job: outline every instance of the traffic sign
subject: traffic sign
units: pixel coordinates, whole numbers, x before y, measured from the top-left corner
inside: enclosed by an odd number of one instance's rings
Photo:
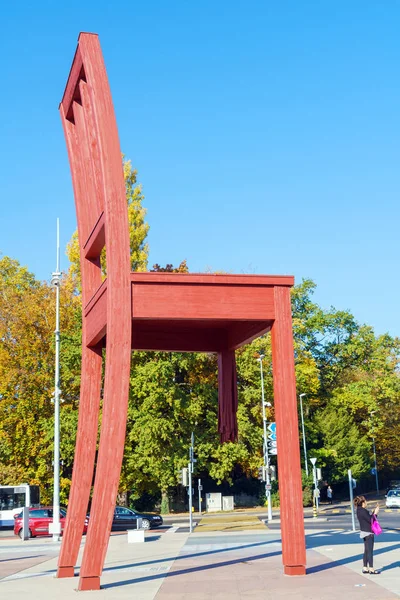
[[[371,469],[371,474],[374,475],[376,475],[377,470],[374,468]]]
[[[276,422],[271,422],[268,426],[268,430],[272,433],[276,433]]]
[[[271,491],[272,488],[271,484],[266,484],[265,488],[266,490],[267,491]]]
[[[267,446],[268,444],[268,448],[276,448],[277,446],[277,441],[268,441]]]
[[[277,437],[276,439],[276,433],[271,433],[268,435],[268,439],[271,440],[276,441]]]
[[[270,448],[269,450],[269,454],[272,455],[277,455],[277,449],[276,447],[274,448]]]

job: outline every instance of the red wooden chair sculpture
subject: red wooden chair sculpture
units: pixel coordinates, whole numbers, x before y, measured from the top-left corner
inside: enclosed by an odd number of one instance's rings
[[[101,389],[102,349],[106,348],[105,376],[101,430],[89,527],[80,571],[79,590],[99,589],[113,516],[123,455],[127,413],[131,350],[203,351],[219,353],[219,430],[222,441],[235,440],[237,435],[236,414],[237,403],[235,349],[270,330],[272,335],[275,407],[279,453],[279,470],[283,559],[285,574],[305,574],[305,547],[290,297],[291,277],[265,276],[131,273],[126,196],[118,135],[110,91],[98,36],[84,33],[80,37],[60,109],[68,150],[74,188],[80,248],[83,316],[82,351],[82,373],[78,430],[72,483],[67,519],[58,566],[57,577],[72,577],[76,563],[88,504],[94,469]],[[105,245],[107,252],[107,280],[101,281],[100,253]]]

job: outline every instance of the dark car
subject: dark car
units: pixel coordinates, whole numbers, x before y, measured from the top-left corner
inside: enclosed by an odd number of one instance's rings
[[[41,535],[49,536],[49,526],[53,521],[53,506],[43,506],[45,507],[31,508],[29,510],[29,528],[28,537],[35,537]],[[21,512],[14,516],[14,534],[22,538],[23,536],[23,513]],[[64,508],[60,508],[60,514],[61,534],[65,528],[66,512]],[[84,524],[83,533],[87,533],[88,520],[86,519]]]
[[[137,528],[137,519],[142,518],[142,529],[148,529],[155,528],[163,525],[163,520],[160,515],[156,515],[144,513],[140,513],[125,507],[116,506],[112,526],[112,531],[118,531]]]

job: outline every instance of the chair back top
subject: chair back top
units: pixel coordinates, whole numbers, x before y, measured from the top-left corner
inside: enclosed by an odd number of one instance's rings
[[[90,33],[81,33],[63,97],[59,107],[66,139],[73,183],[80,244],[83,303],[86,304],[101,284],[100,253],[106,245],[107,275],[108,287],[113,286],[125,285],[130,272],[130,259],[127,205],[121,153],[116,122],[110,90],[98,35]]]

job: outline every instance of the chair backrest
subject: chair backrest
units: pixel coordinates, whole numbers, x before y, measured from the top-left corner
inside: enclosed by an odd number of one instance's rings
[[[100,253],[106,245],[108,294],[111,287],[129,287],[130,258],[127,206],[121,154],[117,128],[110,90],[98,36],[90,33],[81,33],[64,94],[60,106],[60,111],[66,139],[73,182],[81,258],[82,296],[83,305],[87,304],[101,284]]]

